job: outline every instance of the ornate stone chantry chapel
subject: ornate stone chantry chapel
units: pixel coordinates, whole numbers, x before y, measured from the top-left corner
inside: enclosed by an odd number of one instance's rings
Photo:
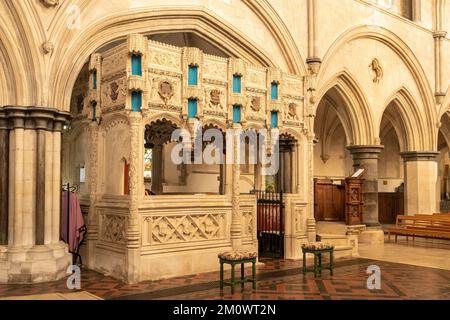
[[[62,195],[64,186],[72,186],[80,203],[87,232],[79,253],[85,267],[130,283],[218,271],[217,253],[233,249],[245,249],[286,259],[301,260],[301,245],[324,239],[334,240],[334,230],[322,232],[319,223],[332,222],[346,229],[336,249],[338,256],[358,256],[358,243],[384,243],[382,224],[395,224],[397,215],[433,214],[450,212],[450,95],[448,91],[450,76],[448,24],[444,18],[450,14],[450,3],[439,0],[353,0],[343,1],[321,0],[269,0],[166,1],[152,0],[116,1],[64,0],[60,1],[0,0],[0,283],[27,283],[53,281],[65,277],[72,260],[67,244],[61,241]],[[231,162],[217,163],[196,162],[192,153],[188,163],[173,163],[180,143],[173,135],[181,129],[189,133],[189,141],[183,140],[183,151],[193,150],[200,137],[200,149],[222,159],[231,155]],[[250,161],[254,140],[258,154],[276,159],[279,168],[275,174],[266,174],[267,164]],[[358,190],[351,175],[363,168]],[[270,146],[260,154],[262,133]],[[210,129],[220,135],[211,138]]]

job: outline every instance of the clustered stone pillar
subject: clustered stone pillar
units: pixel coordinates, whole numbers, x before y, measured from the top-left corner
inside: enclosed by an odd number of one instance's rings
[[[436,184],[438,173],[438,169],[437,158],[438,152],[405,152],[401,154],[404,160],[405,192],[405,214],[409,215],[422,214],[428,214],[430,215],[438,212],[436,200]]]
[[[348,147],[353,157],[354,166],[356,169],[361,168],[365,169],[363,177],[365,181],[363,187],[364,206],[363,213],[363,222],[369,227],[380,227],[378,209],[378,162],[379,156],[384,147],[382,146],[352,146]]]
[[[71,256],[68,252],[67,246],[60,241],[60,222],[61,174],[61,135],[62,127],[70,115],[54,109],[31,107],[2,107],[0,111],[0,148],[1,152],[0,161],[7,164],[0,166],[2,178],[0,182],[1,214],[1,234],[4,239],[7,234],[6,263],[6,268],[0,268],[0,282],[19,283],[26,283],[50,281],[62,278],[66,275],[66,271],[71,262]],[[6,207],[8,212],[7,221],[4,217]],[[9,231],[5,234],[5,220]],[[8,191],[4,190],[5,185]]]

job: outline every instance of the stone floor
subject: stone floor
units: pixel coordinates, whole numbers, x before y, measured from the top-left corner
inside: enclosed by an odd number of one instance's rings
[[[194,300],[210,299],[243,300],[282,300],[286,299],[301,300],[372,300],[376,299],[397,300],[427,299],[450,300],[450,271],[448,264],[450,251],[445,249],[425,248],[402,244],[388,244],[384,247],[370,248],[361,245],[361,258],[341,259],[336,262],[335,274],[332,278],[325,270],[322,277],[315,279],[312,274],[302,275],[299,261],[262,259],[257,269],[258,290],[253,291],[249,283],[242,292],[239,287],[232,296],[228,287],[221,293],[219,289],[218,272],[207,273],[184,277],[150,282],[145,282],[135,285],[127,285],[116,280],[88,270],[82,271],[82,288],[79,292],[85,292],[103,299],[131,299],[141,300],[160,299],[175,300],[179,299]],[[67,294],[72,292],[66,288],[66,280],[57,282],[35,285],[0,285],[0,298],[38,295],[43,294]],[[382,279],[382,289],[373,291],[367,289],[367,268],[372,265],[380,266]],[[229,277],[228,271],[225,277]]]

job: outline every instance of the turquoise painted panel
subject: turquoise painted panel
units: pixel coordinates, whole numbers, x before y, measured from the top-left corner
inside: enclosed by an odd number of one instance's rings
[[[93,85],[93,89],[96,90],[97,88],[97,71],[94,71],[92,74]]]
[[[276,111],[271,111],[271,128],[278,128],[278,112]]]
[[[198,67],[196,66],[189,66],[188,79],[188,85],[193,86],[197,86],[198,84]]]
[[[233,123],[237,124],[240,123],[241,123],[241,106],[233,106]]]
[[[132,69],[132,75],[135,76],[142,76],[142,56],[133,54],[131,57]]]
[[[189,99],[188,102],[188,118],[191,119],[195,118],[197,117],[198,109],[198,103],[197,99]]]
[[[134,112],[139,112],[141,111],[142,101],[142,92],[138,91],[134,91],[132,92],[131,101],[131,110]]]
[[[278,84],[276,83],[272,83],[271,88],[271,96],[272,100],[278,100],[279,96],[278,98],[279,91]]]
[[[237,75],[234,75],[233,78],[233,93],[241,93],[241,83],[242,81],[241,76]]]

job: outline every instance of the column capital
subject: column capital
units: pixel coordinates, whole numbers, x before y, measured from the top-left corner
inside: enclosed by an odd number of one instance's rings
[[[400,154],[404,161],[436,161],[439,154],[439,152],[433,151],[407,151],[409,152],[404,152],[400,153]]]
[[[62,124],[67,122],[70,118],[70,113],[52,108],[39,107],[33,106],[6,106],[0,109],[0,118],[2,121],[2,126],[8,125],[10,129],[22,128],[31,129],[37,129],[53,131],[61,131]]]
[[[384,148],[384,146],[380,145],[354,145],[352,146],[347,146],[347,148],[353,156],[354,158],[363,159],[378,159],[381,152]]]
[[[447,36],[447,32],[446,31],[438,30],[439,31],[434,31],[433,34],[433,38],[438,39],[443,39]]]

